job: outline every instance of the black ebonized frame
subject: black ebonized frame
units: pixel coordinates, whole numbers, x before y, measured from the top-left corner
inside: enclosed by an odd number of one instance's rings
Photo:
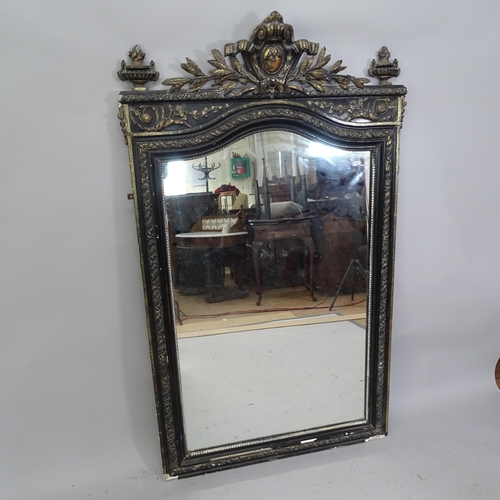
[[[216,91],[176,92],[139,90],[121,93],[119,116],[130,156],[147,315],[164,473],[166,477],[184,477],[368,440],[387,434],[389,368],[399,141],[406,91],[405,87],[384,85],[365,86],[361,85],[347,88],[330,86],[301,93],[292,88],[239,95]],[[288,130],[328,144],[372,151],[371,209],[367,327],[367,394],[366,417],[363,421],[290,433],[188,453],[184,433],[170,267],[167,240],[168,236],[162,203],[161,164],[164,160],[200,157],[223,148],[243,136],[262,130]]]

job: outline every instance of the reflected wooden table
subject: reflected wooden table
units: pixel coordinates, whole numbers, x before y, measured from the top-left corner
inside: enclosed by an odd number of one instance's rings
[[[205,300],[210,303],[234,299],[247,297],[249,293],[242,290],[243,274],[243,259],[238,258],[236,250],[246,245],[248,234],[246,231],[227,233],[219,231],[202,231],[196,232],[182,233],[175,235],[177,248],[204,250],[202,259],[205,265],[206,273],[205,279],[206,293]],[[214,283],[215,270],[214,257],[215,252],[221,252],[228,249],[231,263],[234,264],[235,272],[235,281],[238,286],[238,290],[230,290],[222,286],[217,287]]]
[[[260,305],[262,300],[262,295],[259,266],[259,252],[262,247],[267,241],[284,240],[290,240],[294,239],[303,241],[309,258],[309,280],[306,286],[310,291],[311,297],[313,301],[317,300],[314,294],[313,282],[314,260],[315,249],[313,240],[311,236],[311,222],[311,218],[295,219],[258,220],[248,221],[253,231],[252,255],[257,287],[257,293],[259,297],[256,305]]]

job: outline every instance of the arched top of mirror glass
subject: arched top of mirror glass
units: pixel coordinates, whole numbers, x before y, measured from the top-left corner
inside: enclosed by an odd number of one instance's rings
[[[182,477],[380,437],[387,432],[388,371],[399,139],[407,90],[388,81],[399,74],[398,63],[384,46],[366,73],[380,83],[347,74],[341,60],[334,61],[318,43],[294,38],[294,29],[274,11],[245,38],[212,51],[208,72],[189,58],[182,66],[188,76],[164,79],[165,90],[147,90],[147,85],[160,79],[153,62],[147,63],[139,45],[130,50],[130,65],[123,61],[118,77],[133,84],[135,90],[121,92],[119,118],[129,150],[160,433],[165,475]]]

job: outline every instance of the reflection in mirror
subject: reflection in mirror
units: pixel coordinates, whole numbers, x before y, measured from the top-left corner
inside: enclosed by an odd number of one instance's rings
[[[164,213],[167,226],[169,252],[187,450],[192,451],[318,428],[328,428],[367,421],[367,349],[366,320],[370,233],[370,181],[373,171],[374,151],[327,145],[290,132],[273,130],[249,135],[221,150],[205,157],[162,161]]]

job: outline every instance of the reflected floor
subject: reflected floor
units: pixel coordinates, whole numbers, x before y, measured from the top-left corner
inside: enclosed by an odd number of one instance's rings
[[[249,289],[249,296],[245,298],[210,304],[205,301],[203,295],[185,296],[175,293],[175,299],[178,303],[182,324],[177,323],[177,332],[178,338],[185,338],[239,331],[251,328],[255,330],[272,326],[287,326],[281,322],[303,319],[304,324],[320,323],[324,321],[332,322],[332,313],[342,316],[342,320],[354,321],[359,324],[365,326],[366,322],[366,292],[339,296],[331,313],[329,309],[333,297],[316,289],[315,294],[318,300],[313,302],[308,291],[303,287],[287,288],[264,290],[262,304],[256,307],[257,295]],[[302,324],[294,321],[295,325]],[[277,323],[270,326],[270,322]]]
[[[257,296],[251,289],[247,298],[207,304],[203,295],[185,296],[175,293],[181,321],[177,323],[177,331],[187,444],[189,450],[208,448],[275,435],[363,419],[365,410],[365,355],[366,293],[339,295],[333,309],[329,311],[333,297],[316,289],[317,302],[313,302],[304,286],[264,290],[262,304],[256,307]],[[226,283],[229,288],[235,284],[228,277]]]
[[[178,342],[182,371],[183,402],[188,450],[194,450],[219,446],[227,444],[347,422],[363,421],[365,413],[365,329],[350,320],[317,324],[312,328],[308,325],[297,326],[293,323],[284,328],[271,328],[233,333],[226,335],[204,335],[197,338],[181,338]]]

